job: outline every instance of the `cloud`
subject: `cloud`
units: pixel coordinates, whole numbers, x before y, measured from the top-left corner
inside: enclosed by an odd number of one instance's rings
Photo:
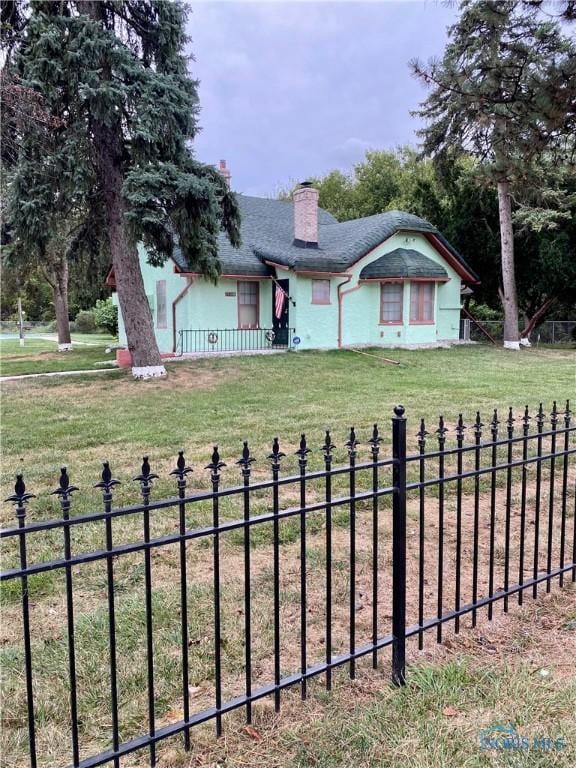
[[[424,95],[420,85],[412,79],[406,63],[417,54],[422,60],[441,53],[445,43],[445,26],[453,20],[456,10],[430,2],[331,3],[194,3],[189,20],[191,47],[196,59],[191,66],[191,73],[200,80],[201,131],[194,144],[197,157],[209,163],[225,157],[231,168],[234,188],[272,194],[291,180],[325,173],[335,166],[345,170],[362,159],[367,148],[390,148],[400,144],[415,143],[416,120],[410,116],[410,110],[416,108]]]
[[[348,169],[353,165],[359,162],[364,158],[366,151],[373,148],[373,143],[364,140],[356,137],[350,137],[343,142],[330,149],[328,154],[332,162],[340,169]]]

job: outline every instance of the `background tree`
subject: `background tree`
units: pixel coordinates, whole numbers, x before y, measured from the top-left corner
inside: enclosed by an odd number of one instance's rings
[[[543,162],[541,166],[541,181],[526,204],[520,205],[514,213],[516,226],[520,233],[520,254],[518,276],[519,304],[524,320],[522,335],[528,338],[538,324],[551,313],[563,307],[565,312],[573,313],[576,302],[576,169],[570,165],[559,165]]]
[[[463,255],[482,280],[474,288],[474,304],[486,305],[493,320],[502,317],[499,290],[500,249],[498,199],[495,188],[483,172],[478,159],[466,154],[445,156],[443,164],[422,158],[414,148],[402,147],[392,152],[373,150],[348,173],[336,170],[313,180],[320,193],[320,205],[341,221],[395,209],[406,211],[422,217],[436,226]],[[576,177],[569,165],[540,165],[539,189],[525,195],[525,202],[514,211],[515,245],[518,255],[516,267],[519,313],[523,319],[523,335],[529,337],[533,329],[553,312],[559,318],[571,316],[576,300],[576,253]],[[377,182],[383,168],[393,177],[384,186]],[[290,198],[290,192],[285,192],[284,199]]]
[[[151,316],[143,285],[136,245],[141,240],[148,249],[151,263],[160,264],[171,255],[175,236],[191,268],[214,279],[218,277],[217,236],[223,227],[233,245],[239,245],[239,214],[235,199],[216,169],[197,163],[188,147],[197,130],[198,103],[196,82],[189,77],[184,49],[187,40],[184,32],[186,11],[182,3],[157,0],[96,1],[64,0],[58,3],[37,2],[30,5],[14,61],[23,84],[42,93],[47,108],[54,114],[62,114],[66,123],[59,133],[57,146],[48,161],[51,171],[40,185],[34,175],[38,171],[21,152],[11,188],[16,235],[47,232],[56,199],[60,207],[77,204],[90,216],[103,217],[135,376],[165,375],[156,343]]]
[[[37,264],[29,262],[13,264],[7,267],[3,259],[2,268],[2,278],[0,286],[1,320],[17,320],[17,302],[20,297],[26,320],[50,322],[55,318],[53,300],[53,293],[44,276],[40,272]]]
[[[514,241],[511,194],[519,197],[538,182],[538,162],[552,153],[565,153],[567,141],[576,128],[576,54],[573,42],[564,36],[556,23],[542,16],[537,6],[522,5],[516,2],[494,2],[486,0],[463,0],[459,21],[449,29],[449,41],[441,61],[433,61],[426,66],[415,60],[412,64],[413,73],[432,89],[417,114],[426,120],[427,125],[421,132],[425,154],[438,158],[467,151],[482,160],[480,169],[496,187],[498,196],[501,249],[501,299],[505,317],[504,343],[507,348],[519,348],[518,306],[514,257]]]
[[[319,204],[341,221],[376,214],[395,209],[415,214],[429,221],[447,236],[481,277],[481,284],[475,287],[475,295],[478,302],[499,306],[497,268],[499,261],[498,238],[498,208],[495,190],[478,184],[478,161],[466,155],[451,159],[445,167],[421,157],[415,148],[401,147],[393,151],[372,150],[347,174],[337,170],[312,180],[319,192]],[[282,194],[283,199],[290,199],[291,191]],[[388,177],[384,182],[383,175]]]

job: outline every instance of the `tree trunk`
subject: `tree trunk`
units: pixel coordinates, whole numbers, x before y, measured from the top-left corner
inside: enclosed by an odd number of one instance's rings
[[[550,311],[558,298],[557,296],[552,296],[547,299],[543,303],[533,314],[531,318],[527,318],[525,326],[522,331],[521,338],[521,343],[525,340],[529,343],[530,336],[536,327]]]
[[[132,360],[132,372],[135,378],[147,379],[166,375],[166,369],[162,363],[154,331],[152,317],[144,286],[136,244],[131,241],[127,234],[125,224],[125,202],[122,195],[123,175],[123,150],[121,122],[119,117],[110,124],[93,117],[91,124],[93,143],[96,154],[98,171],[103,192],[109,241],[117,292]],[[97,2],[85,2],[85,12],[98,23],[102,23],[103,5]],[[103,77],[107,73],[104,66]]]
[[[129,241],[125,228],[125,204],[122,196],[121,155],[118,137],[112,129],[100,123],[95,123],[93,127],[105,204],[108,233],[116,286],[127,338],[128,346],[132,360],[132,372],[135,377],[145,379],[166,375],[166,370],[161,360],[154,332],[153,323],[148,300],[145,292],[136,245]]]
[[[500,294],[504,312],[504,347],[508,349],[520,350],[517,295],[515,275],[513,234],[511,204],[508,181],[500,181],[497,186],[498,192],[501,252],[502,290]]]
[[[67,258],[63,258],[54,266],[54,274],[52,286],[54,295],[58,340],[58,351],[64,352],[71,351],[73,347],[71,342],[69,318],[68,299],[68,281],[69,271]]]

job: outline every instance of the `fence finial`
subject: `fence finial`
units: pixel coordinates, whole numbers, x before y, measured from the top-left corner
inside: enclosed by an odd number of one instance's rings
[[[394,413],[397,418],[401,418],[404,417],[405,411],[404,405],[398,404],[393,409]]]
[[[26,514],[26,510],[25,506],[28,500],[35,497],[35,494],[29,493],[26,492],[26,487],[23,478],[23,473],[16,474],[16,481],[14,487],[14,494],[5,499],[5,501],[14,503],[16,507],[15,512],[17,518],[24,518]]]
[[[418,442],[419,447],[424,448],[426,442],[426,438],[429,433],[426,429],[425,422],[424,418],[421,418],[420,424],[420,428],[417,434]]]
[[[71,485],[66,466],[61,468],[61,472],[59,480],[59,486],[49,495],[58,495],[62,504],[68,502],[70,494],[78,490],[78,487]]]
[[[540,430],[542,430],[544,424],[545,418],[542,401],[539,405],[539,406],[536,418],[537,428]]]
[[[211,458],[211,462],[204,469],[210,469],[214,475],[218,474],[221,468],[225,467],[227,465],[221,461],[218,446],[214,446]]]
[[[311,452],[307,445],[306,437],[304,433],[302,433],[299,445],[299,449],[294,454],[299,456],[299,461],[300,465],[305,464],[307,460],[306,459],[307,454]]]
[[[498,428],[499,422],[497,409],[495,408],[493,412],[493,416],[490,425],[490,430],[492,434],[493,440],[496,440],[498,433]]]
[[[235,463],[241,467],[244,473],[245,472],[250,470],[250,465],[257,460],[250,455],[250,450],[248,445],[248,441],[244,441],[243,444],[242,457]]]
[[[102,489],[103,493],[109,494],[115,485],[122,484],[119,480],[113,478],[111,471],[108,460],[103,463],[103,469],[101,475],[101,481],[94,485],[94,487]]]
[[[529,407],[530,406],[526,405],[522,419],[523,425],[523,430],[527,433],[529,427],[529,423],[531,419],[530,415],[529,414]]]
[[[567,399],[564,414],[564,418],[565,426],[567,429],[570,425],[571,418],[570,401],[571,400]]]
[[[464,437],[464,433],[467,427],[464,425],[462,412],[460,413],[458,419],[457,425],[455,430],[457,439],[458,441],[462,441]]]
[[[151,486],[152,480],[158,479],[158,475],[151,472],[151,468],[149,463],[148,456],[144,456],[141,468],[141,473],[132,480],[140,482],[142,488],[147,488]]]
[[[439,415],[439,425],[436,431],[438,438],[439,443],[441,447],[445,444],[446,436],[448,429],[445,425],[444,419],[443,415]]]
[[[552,424],[553,429],[555,429],[558,422],[558,417],[557,402],[558,401],[554,400],[552,410],[550,416],[551,426]]]
[[[267,457],[272,463],[272,469],[275,470],[279,469],[280,465],[280,460],[286,455],[280,449],[279,440],[277,436],[273,440],[271,453]]]
[[[170,472],[170,475],[176,476],[178,479],[178,483],[184,482],[187,474],[193,472],[193,468],[191,466],[187,466],[184,456],[184,453],[181,449],[178,453],[178,456],[176,464],[176,468]]]
[[[371,446],[371,450],[374,455],[378,454],[380,445],[383,439],[379,434],[378,425],[375,423],[373,426],[372,435],[368,442],[369,442]]]
[[[506,419],[507,428],[509,435],[512,435],[512,431],[513,433],[515,419],[513,415],[513,410],[511,406],[509,408],[507,420]]]
[[[333,442],[331,437],[330,430],[325,430],[325,441],[322,447],[322,451],[323,451],[326,459],[332,458],[332,451],[334,450],[335,446]]]
[[[355,456],[356,452],[356,448],[359,444],[359,442],[356,438],[355,428],[351,426],[349,434],[349,438],[346,442],[345,445],[348,449],[350,456]]]
[[[153,480],[158,478],[158,475],[151,472],[151,468],[148,460],[148,456],[144,456],[141,468],[141,474],[132,479],[140,483],[140,488],[143,499],[143,504],[148,505]]]

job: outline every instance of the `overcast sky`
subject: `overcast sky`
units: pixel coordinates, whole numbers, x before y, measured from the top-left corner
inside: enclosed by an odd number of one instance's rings
[[[193,76],[200,80],[201,130],[193,145],[199,160],[215,164],[225,158],[231,170],[233,188],[248,195],[275,196],[280,189],[335,168],[346,170],[362,158],[367,148],[389,149],[401,144],[416,144],[417,120],[409,115],[425,95],[424,89],[411,77],[407,62],[415,56],[425,60],[442,54],[446,39],[446,27],[456,18],[455,8],[434,0],[385,2],[246,2],[212,0],[208,2],[192,2],[188,25],[195,62],[190,63]]]

